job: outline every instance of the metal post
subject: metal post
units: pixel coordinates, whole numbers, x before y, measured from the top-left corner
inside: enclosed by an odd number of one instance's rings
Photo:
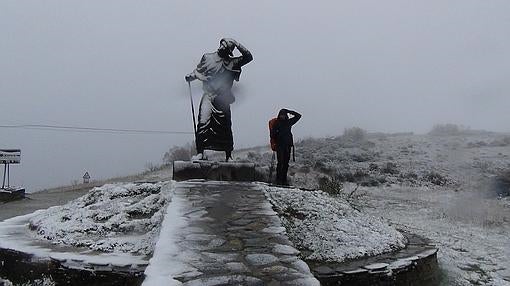
[[[2,188],[3,190],[5,186],[6,174],[7,168],[7,164],[5,163],[4,162],[4,166],[3,181]]]
[[[10,188],[10,164],[7,164],[7,188]]]

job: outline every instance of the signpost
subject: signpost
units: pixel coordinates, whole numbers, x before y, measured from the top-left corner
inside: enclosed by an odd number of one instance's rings
[[[12,188],[10,185],[10,164],[21,164],[21,153],[20,149],[0,149],[0,164],[4,164],[4,171],[3,176],[2,187],[0,190],[2,193],[0,193],[0,199],[2,199],[3,193],[11,194],[17,197],[23,197],[25,192],[24,188]]]
[[[0,164],[19,164],[21,161],[21,153],[20,149],[0,149]]]
[[[91,178],[89,173],[87,170],[83,176],[83,182],[84,184],[88,184],[90,182],[90,178]]]

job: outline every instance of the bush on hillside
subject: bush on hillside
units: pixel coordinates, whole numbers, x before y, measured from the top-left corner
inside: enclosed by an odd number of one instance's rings
[[[424,176],[424,180],[436,185],[441,186],[447,185],[449,181],[447,177],[435,171],[428,171]]]
[[[346,128],[343,133],[342,138],[348,140],[355,142],[359,142],[365,140],[367,135],[367,131],[359,127],[352,127],[350,128]]]
[[[504,136],[506,137],[496,139],[489,143],[488,145],[492,147],[506,147],[510,145],[510,136]]]
[[[174,161],[180,161],[178,160],[186,161],[190,160],[193,152],[194,152],[194,147],[189,143],[183,146],[174,146],[169,149],[169,151],[165,152],[164,156],[163,157],[163,163],[166,164],[170,164]]]
[[[336,196],[340,195],[343,191],[343,183],[340,181],[334,178],[324,177],[319,177],[318,180],[319,189],[329,194],[329,195]]]
[[[432,130],[428,133],[429,135],[440,136],[449,136],[460,135],[466,131],[466,128],[458,125],[456,124],[437,124],[433,126]]]

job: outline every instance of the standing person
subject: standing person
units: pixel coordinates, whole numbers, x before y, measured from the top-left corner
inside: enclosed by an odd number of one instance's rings
[[[294,145],[292,132],[291,131],[292,126],[300,120],[301,116],[298,112],[286,109],[281,109],[278,114],[277,120],[274,124],[272,129],[270,130],[271,134],[271,138],[275,138],[276,144],[277,163],[276,182],[277,184],[286,185],[288,184],[287,179],[287,175],[291,153],[291,150]],[[288,116],[291,115],[291,118]]]
[[[198,124],[196,138],[197,142],[197,153],[201,159],[205,159],[204,150],[225,151],[226,161],[230,158],[233,148],[233,139],[231,125],[231,115],[230,106],[235,100],[231,90],[234,80],[238,82],[241,72],[241,67],[253,60],[251,53],[242,45],[233,39],[225,38],[220,40],[220,46],[216,52],[204,54],[196,69],[191,73],[185,76],[185,79],[188,83],[198,78],[203,84],[203,95],[200,104],[198,119]],[[236,47],[241,54],[239,57],[233,57],[233,52]]]

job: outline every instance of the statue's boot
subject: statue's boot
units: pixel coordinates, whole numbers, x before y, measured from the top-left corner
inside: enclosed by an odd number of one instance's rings
[[[192,161],[194,161],[207,160],[208,159],[206,155],[205,156],[205,152],[201,152],[203,153],[199,153],[191,158]]]

